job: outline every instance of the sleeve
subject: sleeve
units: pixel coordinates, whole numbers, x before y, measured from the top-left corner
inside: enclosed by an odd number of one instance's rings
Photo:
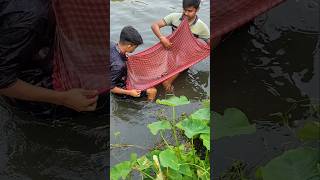
[[[210,32],[208,27],[204,22],[201,27],[201,31],[200,32],[202,33],[199,34],[199,38],[204,40],[204,41],[208,42],[210,38]]]
[[[176,13],[172,13],[168,15],[163,18],[163,19],[165,22],[167,26],[171,26],[172,25],[175,14]]]
[[[110,72],[111,80],[111,84],[110,89],[112,89],[117,86],[117,83],[118,81],[121,77],[121,73],[122,67],[118,65],[114,65],[110,66]]]
[[[0,35],[0,89],[9,87],[17,81],[19,74],[19,70],[22,62],[28,58],[33,48],[34,44],[35,37],[35,33],[28,28],[6,28],[0,27],[1,34]]]

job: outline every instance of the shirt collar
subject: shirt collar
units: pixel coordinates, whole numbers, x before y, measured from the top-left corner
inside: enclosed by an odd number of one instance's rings
[[[115,47],[118,52],[121,53],[121,51],[119,47],[118,43],[116,43]]]
[[[198,17],[197,14],[193,22],[190,26],[194,25],[194,23],[195,25],[198,20]],[[182,14],[180,18],[179,19],[181,22],[182,20],[184,15]]]
[[[127,60],[128,56],[124,53],[122,53],[119,47],[118,42],[115,47],[118,52],[120,55],[121,56],[125,59],[123,60]]]

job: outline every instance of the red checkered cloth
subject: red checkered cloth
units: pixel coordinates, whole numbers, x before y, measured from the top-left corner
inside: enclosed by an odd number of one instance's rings
[[[178,28],[171,34],[168,38],[173,44],[169,50],[165,49],[161,43],[157,43],[157,44],[151,47],[146,50],[134,55],[128,57],[127,65],[128,67],[128,75],[126,84],[128,89],[137,89],[144,90],[154,86],[195,64],[209,56],[210,52],[210,48],[205,42],[201,41],[194,37],[190,30],[188,22],[185,18]]]
[[[251,20],[255,17],[266,11],[271,8],[283,1],[284,0],[212,0],[211,7],[212,7],[211,12],[210,18],[211,18],[212,25],[213,32],[212,30],[211,38],[216,38],[224,34],[229,32]]]
[[[109,1],[105,0],[53,0],[53,7],[56,19],[56,33],[54,55],[54,64],[53,81],[54,89],[59,90],[67,90],[73,88],[98,89],[101,92],[109,89],[110,81],[108,72],[109,68],[109,63],[108,59],[109,55],[109,45],[108,41],[109,37]]]

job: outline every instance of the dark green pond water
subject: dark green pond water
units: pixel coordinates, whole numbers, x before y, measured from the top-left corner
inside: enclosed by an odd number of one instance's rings
[[[230,138],[224,138],[213,143],[214,150],[212,156],[214,167],[214,176],[216,180],[222,172],[229,168],[234,160],[240,160],[246,164],[246,173],[251,179],[257,166],[265,165],[268,161],[281,154],[286,150],[302,146],[296,135],[295,131],[308,121],[313,120],[319,121],[319,115],[309,105],[319,105],[320,90],[319,85],[319,44],[319,1],[309,0],[293,1],[289,0],[255,19],[254,21],[226,36],[224,40],[212,55],[214,61],[213,65],[213,110],[220,112],[229,107],[235,107],[241,109],[248,117],[251,122],[256,124],[257,132],[251,135],[243,135]],[[283,125],[281,118],[277,114],[286,114],[289,122],[287,126]]]

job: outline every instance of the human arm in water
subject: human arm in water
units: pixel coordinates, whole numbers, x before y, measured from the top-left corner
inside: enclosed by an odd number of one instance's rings
[[[33,85],[21,80],[17,79],[18,80],[10,85],[10,86],[0,89],[0,95],[6,96],[23,100],[39,102],[45,102],[54,104],[58,105],[62,105],[80,112],[81,111],[94,111],[96,108],[98,96],[97,97],[98,92],[95,90],[73,89],[66,91],[57,91],[40,87]]]

